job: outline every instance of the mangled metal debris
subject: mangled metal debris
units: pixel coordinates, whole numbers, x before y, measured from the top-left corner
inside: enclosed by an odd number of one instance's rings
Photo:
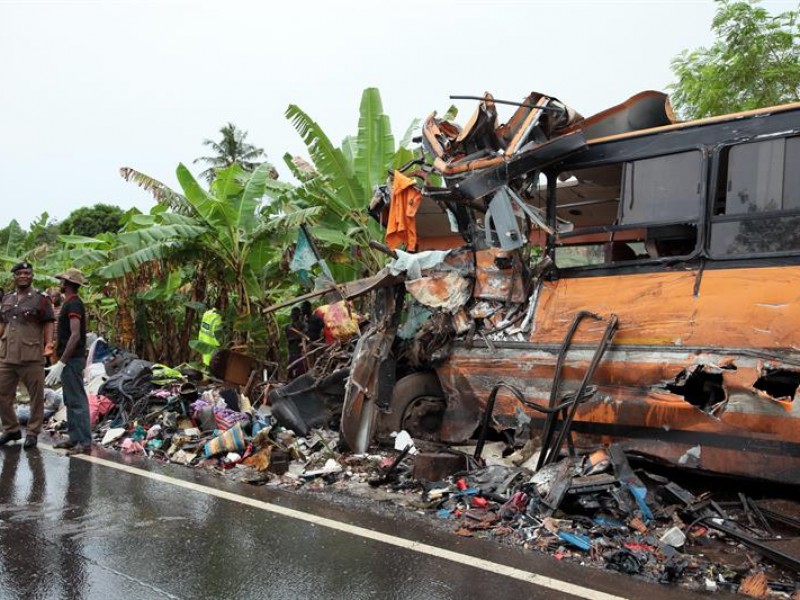
[[[796,323],[800,322],[798,238],[774,219],[793,220],[800,184],[785,161],[800,154],[800,105],[791,105],[688,123],[676,123],[665,94],[645,92],[587,119],[553,97],[532,92],[501,125],[498,102],[487,93],[464,128],[431,114],[423,126],[424,161],[413,162],[414,175],[394,174],[419,191],[416,217],[404,222],[414,236],[386,238],[394,255],[388,269],[404,280],[395,284],[395,317],[376,319],[353,360],[341,427],[346,444],[362,452],[391,425],[408,428],[414,435],[454,445],[475,437],[493,388],[500,383],[490,427],[522,444],[553,420],[534,407],[555,406],[588,386],[593,395],[571,405],[567,433],[558,434],[568,449],[589,448],[612,438],[640,456],[700,470],[800,483],[800,431],[795,397],[800,383]],[[575,317],[588,312],[616,322],[615,332],[600,360],[592,361],[593,349],[605,325],[588,321],[571,330]],[[384,224],[394,201],[390,186],[369,211]],[[558,352],[568,338],[572,342],[563,356]],[[394,391],[377,381],[396,381]]]
[[[793,518],[744,496],[734,506],[692,493],[661,476],[632,469],[629,459],[642,458],[690,469],[800,484],[800,432],[796,399],[800,375],[797,325],[800,321],[800,239],[794,233],[800,181],[787,165],[800,156],[800,104],[688,123],[676,123],[665,94],[645,92],[587,119],[551,96],[532,92],[503,124],[498,117],[500,102],[487,93],[464,128],[431,114],[422,128],[423,156],[393,174],[370,206],[370,214],[387,227],[386,245],[373,243],[392,258],[382,275],[364,288],[373,298],[369,322],[355,345],[341,396],[341,444],[362,457],[403,430],[423,449],[412,457],[409,445],[384,459],[370,478],[371,485],[421,491],[421,502],[444,519],[458,519],[458,534],[507,536],[561,558],[576,555],[624,573],[646,574],[662,582],[691,581],[697,590],[787,591],[800,563],[775,538],[792,530]],[[712,548],[734,546],[766,561],[749,560],[730,568],[700,555]]]

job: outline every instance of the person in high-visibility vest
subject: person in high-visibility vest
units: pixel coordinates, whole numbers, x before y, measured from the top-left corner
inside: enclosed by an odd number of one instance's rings
[[[211,308],[203,313],[200,329],[198,335],[198,340],[214,348],[219,347],[219,342],[216,337],[221,329],[222,321],[221,317],[215,308]],[[210,365],[213,350],[202,354],[203,363],[207,366]]]

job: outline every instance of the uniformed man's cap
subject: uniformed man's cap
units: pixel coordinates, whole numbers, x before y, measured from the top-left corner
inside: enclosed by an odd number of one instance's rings
[[[15,273],[20,270],[26,269],[33,270],[33,268],[31,264],[26,261],[22,261],[12,266],[11,271],[13,273]]]
[[[81,286],[86,285],[87,281],[81,272],[81,271],[76,268],[70,268],[65,271],[54,276],[57,279],[61,279],[75,284]]]

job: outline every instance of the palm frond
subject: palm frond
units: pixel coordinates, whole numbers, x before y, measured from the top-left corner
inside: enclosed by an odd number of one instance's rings
[[[64,248],[48,255],[48,263],[59,265],[67,265],[74,266],[85,271],[93,271],[100,266],[108,263],[109,255],[109,250],[80,246],[76,248]]]
[[[329,180],[340,201],[352,207],[361,206],[364,202],[364,193],[350,166],[341,150],[334,147],[325,133],[305,112],[295,105],[290,105],[286,110],[285,114],[302,138],[307,148],[317,170]]]
[[[442,117],[443,120],[448,121],[452,121],[457,117],[458,113],[458,109],[456,105],[452,104],[447,109]]]
[[[59,235],[57,240],[65,244],[80,246],[95,246],[104,245],[105,242],[96,238],[77,235]]]
[[[275,216],[265,222],[254,232],[254,236],[261,230],[272,232],[283,230],[293,231],[299,228],[301,224],[306,224],[314,221],[314,219],[323,213],[323,207],[317,206],[301,209]]]
[[[354,164],[356,155],[358,151],[357,146],[357,138],[351,135],[346,137],[345,137],[341,144],[341,149],[346,159],[349,163]]]
[[[398,149],[402,148],[406,148],[410,145],[415,134],[420,130],[420,126],[423,120],[419,118],[414,118],[401,139],[400,143],[398,145]]]
[[[353,161],[355,173],[363,190],[371,193],[374,187],[385,181],[386,177],[386,170],[389,166],[394,152],[394,138],[392,134],[389,117],[383,113],[383,109],[380,94],[377,88],[366,88],[362,95],[360,110],[359,127],[356,143],[356,151]],[[362,198],[362,204],[367,201]]]
[[[190,242],[207,232],[207,229],[198,225],[170,224],[172,225],[158,225],[133,231],[129,231],[123,232],[118,235],[118,240],[122,246],[132,249],[137,249],[141,247],[161,242],[170,242],[174,244],[180,244]]]
[[[263,163],[248,177],[241,194],[233,201],[232,206],[236,214],[234,223],[238,229],[248,232],[252,231],[256,227],[258,216],[258,210],[261,199],[265,194],[267,180],[271,181],[270,174],[272,167],[267,163]]]
[[[191,205],[184,196],[176,192],[161,182],[141,172],[129,167],[121,167],[120,174],[126,181],[131,182],[151,194],[158,203],[167,205],[171,209],[177,212],[190,215],[195,214]]]
[[[7,227],[8,237],[4,254],[13,257],[19,255],[22,251],[26,235],[16,219],[12,219],[12,220]]]
[[[176,173],[179,182],[188,200],[192,205],[198,216],[214,233],[218,240],[231,252],[235,243],[231,234],[231,228],[234,222],[235,214],[228,203],[212,196],[201,187],[189,171],[183,164],[179,164]]]
[[[247,262],[253,272],[257,273],[261,272],[265,264],[274,259],[278,256],[282,255],[282,249],[276,246],[268,239],[254,240],[249,249]]]
[[[340,230],[318,226],[317,226],[312,229],[312,233],[315,239],[323,242],[327,245],[331,245],[343,248],[350,248],[353,244],[353,237],[347,233]]]
[[[143,247],[133,252],[128,253],[121,257],[110,262],[96,271],[97,275],[105,279],[115,279],[134,272],[144,264],[162,259],[173,245],[170,241],[156,243]]]
[[[192,244],[207,231],[204,227],[197,225],[173,224],[171,225],[158,225],[133,231],[127,231],[119,234],[118,239],[121,245],[113,253],[118,257],[96,271],[100,276],[109,279],[120,277],[132,272],[145,263],[160,260],[170,251],[174,251],[187,244]]]

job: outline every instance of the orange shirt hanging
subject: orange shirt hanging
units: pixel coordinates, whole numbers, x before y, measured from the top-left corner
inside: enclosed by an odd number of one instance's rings
[[[405,245],[406,250],[412,251],[416,249],[417,239],[415,217],[421,201],[421,193],[415,185],[415,181],[395,170],[391,201],[385,239],[388,247],[394,250],[400,246]]]

